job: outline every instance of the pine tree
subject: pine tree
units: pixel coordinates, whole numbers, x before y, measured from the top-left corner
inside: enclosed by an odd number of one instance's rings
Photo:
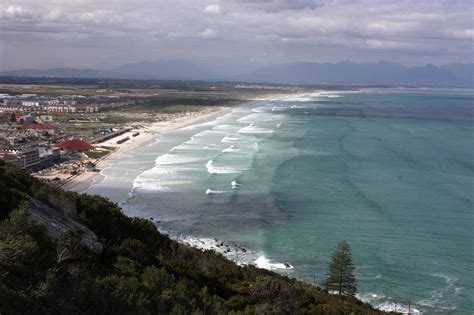
[[[354,296],[357,292],[356,281],[354,274],[354,266],[352,262],[351,252],[349,245],[346,241],[341,241],[338,245],[331,258],[331,262],[329,268],[325,281],[325,286],[328,291],[336,291],[339,295]]]

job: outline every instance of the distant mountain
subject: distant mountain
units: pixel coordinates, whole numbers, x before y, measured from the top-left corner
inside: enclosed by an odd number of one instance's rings
[[[65,78],[130,78],[130,76],[123,75],[119,73],[112,72],[100,70],[90,69],[61,68],[51,68],[49,69],[27,69],[1,72],[0,76],[11,76],[32,77]]]
[[[209,80],[218,78],[219,76],[212,72],[209,68],[186,61],[180,60],[169,60],[165,61],[145,61],[138,63],[128,64],[114,69],[114,72],[130,75],[139,76],[145,76],[156,79],[188,80]]]
[[[281,65],[272,65],[258,69],[250,74],[241,76],[237,79],[243,81],[302,84],[338,84],[357,85],[372,84],[395,85],[438,86],[454,86],[467,87],[474,86],[472,76],[473,64],[461,65],[448,65],[439,67],[429,64],[425,66],[407,67],[399,64],[386,62],[370,63],[355,63],[351,62],[329,63],[311,63],[296,63]]]
[[[474,87],[474,64],[448,64],[441,66],[431,65],[410,67],[388,62],[368,63],[343,62],[337,63],[310,63],[312,62],[269,65],[241,75],[228,75],[223,67],[212,69],[208,67],[181,60],[170,60],[166,61],[145,61],[121,66],[110,71],[87,69],[59,68],[42,70],[30,69],[11,71],[0,73],[1,76],[46,77],[71,78],[148,79],[175,80],[200,80],[207,81],[211,80],[293,84],[318,85],[324,84],[343,85],[398,85]]]
[[[440,67],[450,72],[453,75],[464,80],[465,81],[470,83],[470,86],[474,86],[474,64],[470,64],[450,63],[452,64],[447,64]]]

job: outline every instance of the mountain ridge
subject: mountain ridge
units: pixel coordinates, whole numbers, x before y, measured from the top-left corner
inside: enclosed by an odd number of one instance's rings
[[[39,69],[26,69],[0,72],[0,76],[27,77],[85,78],[116,79],[141,79],[213,81],[217,81],[311,85],[387,85],[398,86],[403,85],[445,87],[474,87],[474,63],[452,63],[439,66],[428,64],[424,66],[405,66],[400,64],[381,61],[377,63],[373,62],[359,63],[344,61],[337,63],[326,63],[304,62],[268,65],[260,67],[239,75],[229,75],[219,66],[210,67],[182,60],[167,60],[163,61],[145,61],[123,65],[110,70],[63,68]]]

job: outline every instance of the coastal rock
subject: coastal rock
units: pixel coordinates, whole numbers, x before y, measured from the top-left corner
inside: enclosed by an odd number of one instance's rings
[[[97,236],[94,232],[84,225],[70,218],[63,213],[54,209],[42,202],[34,198],[30,197],[28,210],[33,217],[37,222],[46,226],[49,236],[54,239],[58,240],[62,233],[69,229],[79,229],[83,231],[81,243],[95,253],[100,254],[103,250],[102,244],[98,241]]]

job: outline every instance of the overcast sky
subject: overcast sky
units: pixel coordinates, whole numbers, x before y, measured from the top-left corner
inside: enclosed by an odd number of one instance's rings
[[[408,65],[432,63],[437,64],[452,62],[473,62],[473,44],[474,34],[472,1],[372,0],[165,0],[0,0],[0,69],[7,70],[30,67],[39,68],[62,66],[108,69],[118,65],[146,60],[183,59],[206,64],[253,64],[301,61],[334,62],[343,60],[356,61],[391,61]]]

